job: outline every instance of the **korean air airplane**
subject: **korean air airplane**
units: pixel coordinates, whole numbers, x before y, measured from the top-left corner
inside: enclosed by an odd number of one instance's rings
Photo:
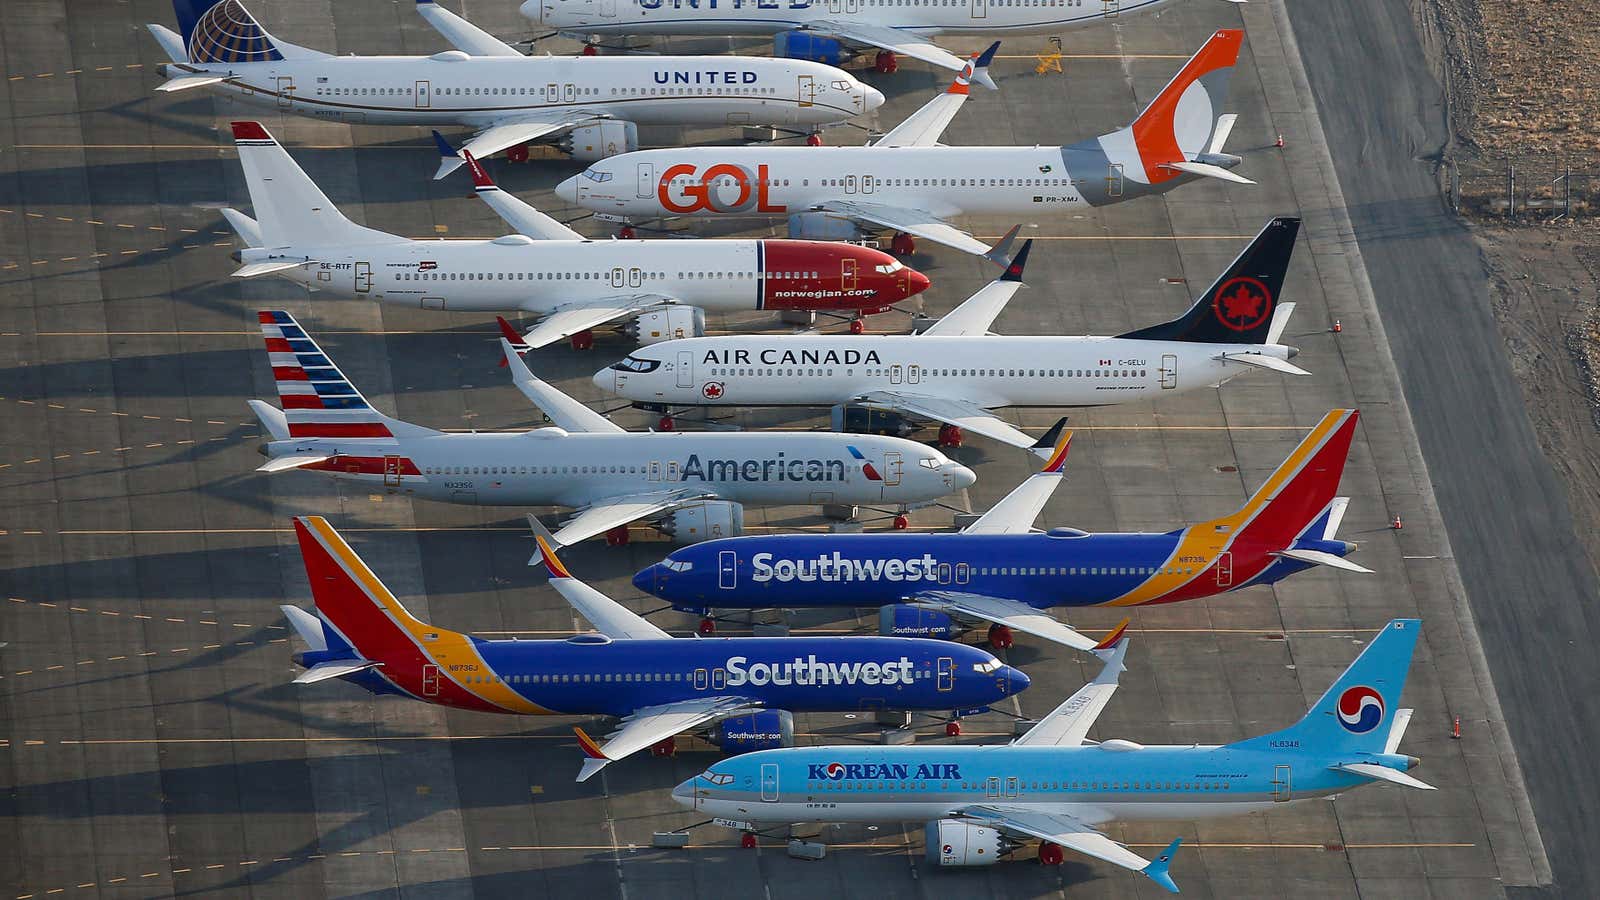
[[[896,72],[900,55],[952,70],[960,70],[963,60],[932,42],[930,38],[1043,33],[1052,34],[1163,7],[1169,0],[922,0],[626,0],[525,0],[520,8],[523,15],[541,25],[584,38],[633,35],[775,35],[774,54],[841,64],[859,48],[877,48],[873,66],[880,73]]]
[[[496,239],[413,239],[359,225],[346,218],[259,122],[234,122],[232,128],[255,218],[230,208],[221,212],[247,246],[233,256],[243,264],[232,277],[277,276],[330,295],[432,310],[523,312],[541,317],[539,323],[516,341],[522,346],[540,347],[568,337],[580,350],[593,344],[593,328],[612,323],[644,344],[704,334],[706,311],[807,310],[857,315],[879,312],[926,289],[930,280],[877,249],[834,242],[774,240],[591,240],[497,187],[472,155],[467,156],[478,196],[516,231]]]
[[[556,186],[560,198],[615,220],[648,220],[662,217],[759,216],[787,218],[790,237],[851,239],[868,231],[891,230],[897,252],[911,253],[918,237],[993,259],[994,249],[951,223],[964,215],[1035,216],[1052,213],[1073,213],[1167,191],[1201,178],[1246,184],[1254,183],[1232,171],[1242,159],[1223,150],[1237,117],[1223,111],[1244,35],[1242,30],[1218,30],[1128,126],[1101,136],[1069,145],[963,147],[940,144],[940,138],[969,94],[969,82],[982,80],[999,44],[974,57],[948,90],[868,146],[841,147],[781,146],[703,146],[642,150],[603,160]]]
[[[769,750],[720,761],[672,791],[677,803],[747,832],[767,825],[820,822],[926,823],[926,856],[934,866],[991,866],[1032,839],[1040,841],[1038,860],[1047,865],[1060,864],[1067,849],[1144,874],[1170,892],[1178,892],[1168,870],[1180,842],[1176,840],[1154,861],[1146,860],[1098,830],[1114,822],[1157,820],[1191,821],[1257,812],[1340,793],[1377,781],[1426,790],[1434,789],[1408,773],[1420,760],[1397,752],[1413,711],[1398,706],[1421,625],[1415,618],[1390,621],[1300,721],[1279,731],[1225,745],[1148,746],[1122,739],[1091,741],[1086,736],[1115,690],[1127,644],[1123,638],[1098,677],[1009,746],[830,746]]]
[[[621,720],[603,745],[575,729],[586,758],[577,780],[585,780],[610,763],[647,748],[670,756],[676,735],[702,729],[725,750],[736,752],[793,745],[793,712],[866,709],[969,710],[984,707],[1027,688],[1028,677],[981,650],[940,641],[872,637],[677,639],[574,577],[555,556],[554,542],[532,516],[537,542],[554,588],[598,630],[566,640],[485,640],[416,620],[323,517],[304,517],[293,520],[315,605],[310,611],[287,605],[280,608],[308,648],[294,657],[306,670],[294,680],[303,685],[340,677],[377,694],[394,694],[470,711],[531,715],[602,715]]]
[[[634,576],[634,585],[684,611],[709,616],[717,608],[882,607],[880,625],[884,634],[950,635],[952,618],[990,622],[989,641],[997,649],[1011,646],[1013,629],[1088,651],[1102,646],[1047,614],[1050,608],[1096,606],[1130,607],[1195,599],[1276,581],[1317,565],[1367,574],[1371,571],[1345,559],[1357,546],[1335,537],[1349,500],[1336,495],[1359,414],[1354,409],[1329,412],[1243,506],[1230,514],[1165,533],[1089,533],[1069,527],[1036,532],[1031,525],[1063,478],[1071,432],[1063,434],[1046,466],[962,531],[952,534],[790,534],[719,539],[680,549]]]
[[[594,161],[638,148],[637,125],[765,125],[809,129],[842,122],[882,106],[883,94],[836,67],[800,60],[715,56],[529,57],[429,0],[418,0],[417,11],[456,48],[427,56],[338,56],[281,41],[267,32],[238,0],[173,0],[181,35],[159,25],[147,26],[172,61],[164,67],[163,92],[206,87],[249,104],[276,111],[353,124],[463,126],[477,130],[464,149],[480,159],[507,149],[515,160],[526,160],[530,142],[553,141],[581,162]],[[436,179],[462,164],[463,158],[444,159]]]
[[[1301,220],[1281,216],[1271,220],[1219,278],[1179,318],[1114,336],[1000,335],[989,330],[1022,285],[1022,275],[1032,242],[1026,242],[1003,274],[920,333],[858,336],[812,333],[784,336],[731,335],[681,339],[642,348],[593,376],[597,387],[650,408],[748,406],[833,406],[846,413],[851,407],[890,413],[905,426],[907,416],[941,422],[940,443],[958,446],[964,430],[1020,448],[1050,452],[1031,436],[1001,419],[995,411],[1002,408],[1097,406],[1150,401],[1221,384],[1245,372],[1265,370],[1302,377],[1311,374],[1288,361],[1299,349],[1279,343],[1296,304],[1282,300],[1282,288]]]
[[[287,311],[263,311],[257,314],[282,408],[254,399],[248,403],[271,439],[261,449],[268,460],[257,471],[272,473],[306,470],[435,501],[484,506],[562,506],[576,509],[557,534],[565,545],[604,533],[611,544],[627,543],[629,522],[647,521],[675,540],[690,541],[742,533],[744,505],[884,505],[903,508],[928,503],[976,482],[972,471],[929,447],[899,438],[812,432],[630,432],[534,376],[506,339],[500,342],[517,387],[546,414],[552,425],[523,432],[442,432],[378,413]]]

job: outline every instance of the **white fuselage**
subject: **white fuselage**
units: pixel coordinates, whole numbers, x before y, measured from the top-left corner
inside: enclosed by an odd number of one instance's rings
[[[264,62],[173,63],[168,66],[178,74],[228,74],[228,80],[212,87],[249,104],[295,114],[356,124],[482,127],[527,113],[556,114],[584,111],[645,125],[768,125],[813,126],[840,122],[876,108],[883,96],[840,69],[800,60],[721,57],[471,57],[457,50],[426,57],[383,56],[307,57]]]
[[[394,438],[293,438],[269,443],[268,456],[313,453],[336,455],[333,460],[307,468],[401,490],[435,501],[483,505],[583,507],[605,498],[680,490],[703,491],[713,498],[751,505],[860,504],[916,504],[935,500],[973,483],[972,471],[922,444],[890,437],[786,432],[710,433],[570,433],[558,428],[543,428],[523,433],[456,433]]]
[[[941,35],[995,35],[1056,32],[1092,24],[1099,20],[1156,9],[1169,0],[952,0],[914,0],[898,2],[894,0],[527,0],[520,6],[523,15],[548,27],[576,34],[713,34],[767,34],[795,29],[824,20],[893,28],[926,37]]]
[[[797,336],[779,339],[724,337],[686,339],[640,349],[625,360],[596,374],[594,381],[600,388],[634,401],[669,404],[749,406],[772,405],[823,406],[845,403],[878,391],[966,400],[985,408],[1095,406],[1143,400],[1221,383],[1253,367],[1221,358],[1223,354],[1257,353],[1287,360],[1293,350],[1281,345],[1236,345],[1069,336],[953,336],[899,335],[848,338]]]

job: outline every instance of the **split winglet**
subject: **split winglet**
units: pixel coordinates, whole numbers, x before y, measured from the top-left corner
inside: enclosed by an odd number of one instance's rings
[[[527,517],[534,534],[537,546],[543,563],[551,578],[573,578],[572,574],[559,559],[557,550],[561,545],[550,533],[536,516],[530,513]]]
[[[1181,843],[1182,837],[1173,840],[1162,854],[1140,871],[1165,890],[1175,894],[1180,892],[1169,873],[1170,864]]]
[[[532,349],[526,342],[524,337],[504,317],[496,316],[496,321],[503,338],[513,351],[519,354],[527,353]],[[503,355],[498,366],[502,368],[508,367],[508,359]]]
[[[997,86],[987,71],[998,52],[1000,41],[996,41],[974,59],[971,80],[983,85],[988,88],[998,90]]]
[[[485,189],[498,190],[497,186],[489,177],[477,159],[468,151],[462,149],[459,154],[466,161],[475,188],[481,190]]]
[[[1029,239],[1023,243],[1022,247],[1016,255],[1007,265],[1005,271],[998,280],[1007,281],[1021,282],[1027,260],[1034,239]]]
[[[1069,418],[1063,416],[1039,439],[1031,449],[1039,453],[1049,450],[1050,454],[1041,473],[1060,473],[1065,460],[1073,433],[1064,429]]]
[[[576,780],[582,783],[609,764],[612,760],[605,755],[597,743],[579,727],[574,726],[574,731],[585,758],[580,772]]]
[[[1098,653],[1112,650],[1123,637],[1131,621],[1129,618],[1125,618],[1093,648],[1093,652]]]
[[[1008,268],[1012,261],[1009,254],[1022,225],[1015,225],[987,252],[982,255],[987,259],[1003,268]]]

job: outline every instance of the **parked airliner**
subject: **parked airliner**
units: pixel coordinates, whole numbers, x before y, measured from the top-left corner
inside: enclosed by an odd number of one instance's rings
[[[418,0],[417,11],[455,47],[429,56],[338,56],[281,41],[267,32],[238,0],[173,0],[181,35],[159,25],[147,26],[172,61],[163,68],[169,80],[157,90],[172,91],[205,87],[248,104],[280,112],[354,124],[460,126],[476,129],[465,150],[480,158],[511,149],[513,159],[526,159],[529,142],[554,141],[576,159],[589,162],[639,148],[637,125],[766,125],[808,130],[845,121],[882,106],[883,94],[836,67],[800,60],[717,56],[655,56],[529,57],[429,0]],[[462,164],[461,158],[443,160],[436,179]]]
[[[611,543],[625,543],[628,523],[645,519],[676,540],[692,541],[743,533],[743,505],[852,504],[907,507],[930,502],[975,483],[974,472],[929,447],[899,438],[808,432],[631,433],[534,376],[508,341],[500,343],[516,385],[554,424],[526,432],[446,433],[379,414],[286,310],[257,313],[282,410],[257,399],[248,403],[272,439],[262,449],[268,460],[258,471],[311,470],[436,501],[487,506],[564,506],[578,510],[556,534],[563,545],[605,533]]]
[[[604,745],[575,729],[586,759],[577,780],[584,781],[610,763],[649,747],[658,755],[672,755],[677,734],[700,730],[729,753],[794,745],[793,712],[876,709],[957,711],[982,708],[1026,689],[1029,677],[979,649],[923,639],[864,637],[678,639],[573,576],[556,557],[553,541],[533,517],[540,554],[556,590],[598,630],[565,640],[485,640],[417,620],[323,517],[303,517],[293,520],[314,602],[312,611],[286,605],[279,608],[308,647],[294,658],[306,670],[294,680],[304,684],[339,678],[378,694],[395,694],[464,710],[529,715],[602,715],[621,720]]]
[[[1088,741],[1087,734],[1116,689],[1127,645],[1124,637],[1098,677],[1010,745],[822,746],[767,750],[721,761],[674,789],[673,798],[683,806],[743,829],[800,823],[925,823],[925,857],[935,866],[988,866],[1031,840],[1040,840],[1039,862],[1059,866],[1067,849],[1142,873],[1171,893],[1178,890],[1168,870],[1180,843],[1176,839],[1152,862],[1100,831],[1114,822],[1200,820],[1260,812],[1341,793],[1378,781],[1429,791],[1434,788],[1407,773],[1421,761],[1397,752],[1413,710],[1398,708],[1421,625],[1415,618],[1388,622],[1357,658],[1297,723],[1275,732],[1223,745],[1146,745],[1123,739]]]
[[[1148,400],[1222,383],[1246,371],[1265,369],[1293,375],[1310,374],[1287,361],[1298,350],[1278,343],[1294,304],[1278,301],[1300,223],[1296,217],[1272,219],[1235,261],[1182,317],[1117,336],[998,336],[988,330],[1018,289],[1032,241],[1026,243],[1004,273],[921,334],[846,336],[807,334],[775,337],[723,336],[695,338],[643,347],[593,377],[598,387],[641,404],[656,406],[860,406],[946,422],[942,443],[959,444],[961,428],[1048,456],[1051,449],[996,416],[999,408],[1097,406]]]

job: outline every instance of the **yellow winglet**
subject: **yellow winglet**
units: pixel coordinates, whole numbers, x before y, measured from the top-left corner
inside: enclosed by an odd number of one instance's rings
[[[1107,650],[1115,646],[1118,641],[1122,638],[1130,623],[1130,619],[1124,618],[1121,622],[1098,643],[1093,649],[1097,651],[1102,650]]]
[[[592,759],[608,759],[599,746],[581,727],[574,726],[574,732],[584,755]]]
[[[555,551],[548,541],[542,536],[535,535],[544,565],[548,568],[551,578],[573,578],[571,574],[557,556]]]
[[[1067,456],[1073,433],[1069,430],[1064,430],[1061,435],[1052,453],[1041,472],[1046,473],[1056,473],[1061,471]]]

